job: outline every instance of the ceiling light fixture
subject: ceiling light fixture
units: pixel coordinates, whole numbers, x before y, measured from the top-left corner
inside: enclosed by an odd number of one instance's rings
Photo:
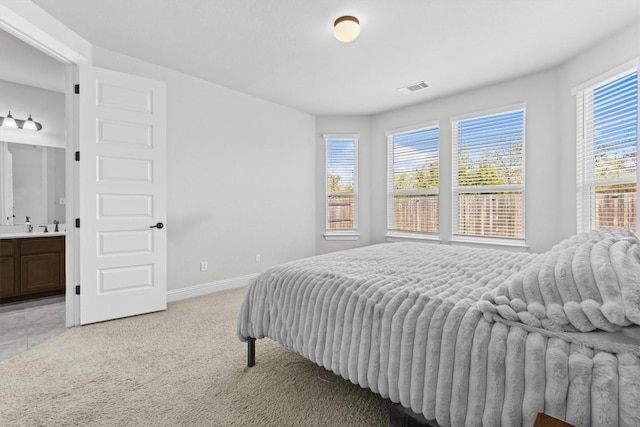
[[[42,130],[42,126],[39,122],[35,122],[30,115],[28,119],[24,120],[16,119],[12,117],[10,110],[6,117],[0,117],[0,126],[5,128],[16,129],[20,129],[38,131]]]
[[[334,36],[340,41],[346,43],[350,42],[356,39],[360,33],[360,28],[359,21],[356,17],[352,16],[341,16],[335,20],[334,25]]]

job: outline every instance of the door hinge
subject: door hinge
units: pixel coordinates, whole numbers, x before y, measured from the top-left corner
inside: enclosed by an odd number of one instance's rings
[[[75,293],[76,295],[80,295],[80,285],[76,285],[75,288]]]
[[[75,153],[75,161],[80,161],[80,153],[81,152],[77,151]]]
[[[80,86],[79,84],[75,84],[74,88],[74,92],[75,94],[79,94],[80,92]]]
[[[80,228],[80,220],[81,219],[77,218],[75,220],[75,228]]]

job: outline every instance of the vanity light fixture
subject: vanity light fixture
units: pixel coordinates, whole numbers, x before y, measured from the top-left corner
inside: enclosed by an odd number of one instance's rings
[[[16,122],[14,118],[12,116],[10,110],[6,118],[3,118],[2,126],[5,127],[12,128],[16,128],[18,127]]]
[[[32,118],[30,113],[28,119],[24,122],[23,127],[23,129],[38,131],[42,128],[41,124],[39,129],[38,127],[39,123],[38,125]]]
[[[6,117],[0,117],[0,126],[2,127],[16,129],[22,129],[26,130],[39,131],[42,129],[42,125],[38,122],[35,122],[32,118],[30,114],[28,119],[24,120],[16,119],[12,117],[10,110]]]
[[[346,43],[350,42],[354,40],[359,36],[360,32],[360,28],[359,21],[355,16],[342,16],[336,19],[334,23],[334,36],[340,41]]]

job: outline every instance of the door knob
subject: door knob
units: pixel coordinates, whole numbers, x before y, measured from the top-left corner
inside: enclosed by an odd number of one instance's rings
[[[164,225],[162,222],[158,222],[157,224],[150,226],[150,228],[156,228],[161,229],[165,226]]]

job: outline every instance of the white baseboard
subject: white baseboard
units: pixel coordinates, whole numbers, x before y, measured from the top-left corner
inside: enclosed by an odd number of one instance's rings
[[[250,281],[258,275],[257,273],[213,282],[195,285],[179,289],[167,291],[167,301],[171,302],[185,299],[204,295],[229,289],[238,288],[248,286]]]

